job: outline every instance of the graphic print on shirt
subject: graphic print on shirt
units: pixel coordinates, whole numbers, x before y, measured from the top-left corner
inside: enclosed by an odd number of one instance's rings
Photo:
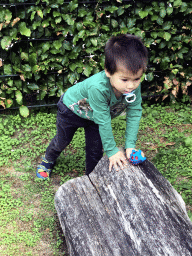
[[[89,111],[93,112],[93,110],[87,101],[87,98],[85,98],[80,100],[76,103],[71,104],[73,105],[69,105],[69,107],[74,113],[75,111],[75,106],[78,106],[77,113],[81,114],[79,115],[81,116],[85,113],[86,118],[90,120],[92,118],[92,114],[91,117],[88,115]],[[110,112],[111,118],[113,118],[119,115],[126,109],[127,105],[124,101],[121,101],[112,106],[110,106]]]
[[[92,118],[88,116],[88,112],[91,111],[93,111],[89,104],[89,103],[86,102],[87,98],[85,98],[80,100],[76,103],[71,104],[73,105],[69,105],[69,107],[73,112],[75,111],[74,107],[77,106],[78,106],[77,114],[78,112],[80,115],[80,117],[83,113],[82,111],[86,112],[85,113],[85,115],[88,119]]]
[[[125,102],[121,101],[122,102],[119,102],[114,105],[110,107],[110,110],[111,118],[113,118],[120,115],[125,109],[126,109],[127,105]]]

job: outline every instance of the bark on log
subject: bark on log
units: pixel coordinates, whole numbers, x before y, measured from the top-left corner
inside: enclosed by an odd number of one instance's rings
[[[57,212],[66,240],[70,256],[192,256],[192,223],[188,217],[184,202],[181,197],[168,182],[148,160],[138,166],[133,166],[130,164],[123,170],[108,172],[109,161],[105,155],[100,161],[93,172],[88,176],[84,176],[68,181],[60,187],[55,196],[55,205]]]

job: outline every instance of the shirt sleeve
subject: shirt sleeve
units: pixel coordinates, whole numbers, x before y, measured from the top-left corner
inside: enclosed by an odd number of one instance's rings
[[[88,93],[88,97],[89,103],[93,111],[93,121],[97,124],[99,125],[99,131],[104,150],[108,157],[110,157],[118,152],[119,150],[116,146],[112,130],[111,121],[110,108],[108,104],[108,97],[109,93],[105,90],[100,90],[96,88],[90,88],[89,92]]]
[[[142,109],[141,104],[142,100],[141,93],[141,85],[135,90],[136,98],[135,102],[129,103],[128,104],[126,112],[126,128],[125,139],[126,137],[125,144],[125,148],[135,148],[135,145],[137,140],[137,136],[139,128],[139,124],[142,114]]]

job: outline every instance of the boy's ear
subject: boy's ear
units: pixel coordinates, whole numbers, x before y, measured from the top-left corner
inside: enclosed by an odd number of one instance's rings
[[[105,73],[108,78],[112,77],[111,76],[109,72],[105,69]]]

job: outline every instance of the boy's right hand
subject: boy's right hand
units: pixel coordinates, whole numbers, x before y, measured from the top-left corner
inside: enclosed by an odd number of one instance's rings
[[[109,164],[109,172],[110,170],[111,172],[113,165],[116,171],[120,170],[118,168],[120,167],[122,169],[125,167],[123,166],[128,164],[126,157],[123,152],[119,151],[116,154],[110,157],[109,158],[110,163]]]

